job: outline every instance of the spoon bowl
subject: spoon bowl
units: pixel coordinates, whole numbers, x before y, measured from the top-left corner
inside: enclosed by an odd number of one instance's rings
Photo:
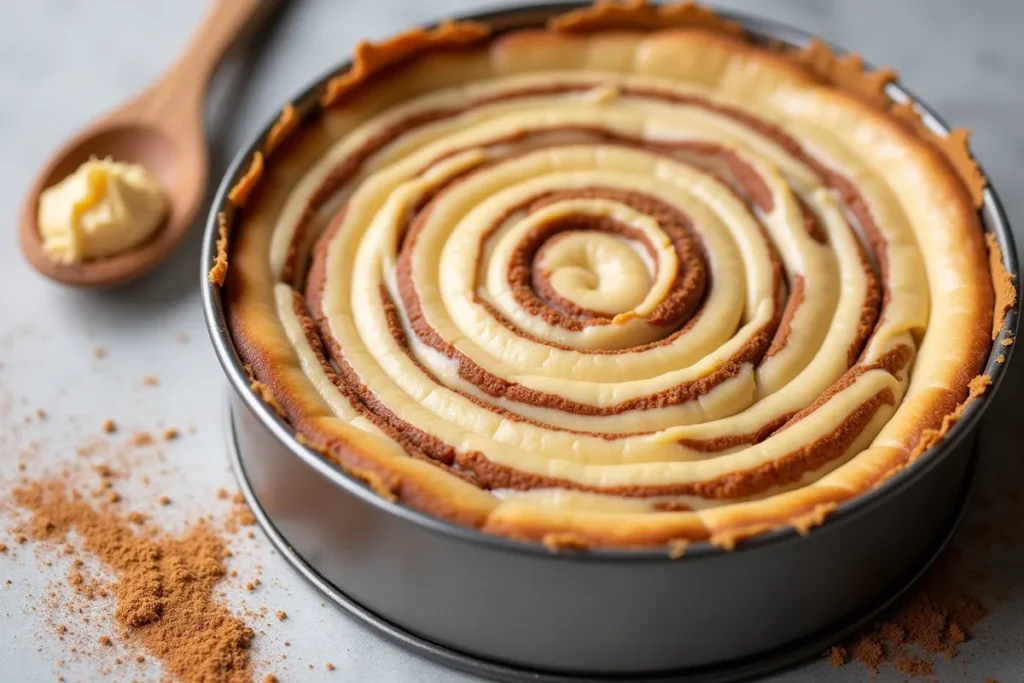
[[[217,0],[179,62],[144,92],[72,137],[41,169],[23,201],[19,222],[19,243],[24,256],[37,271],[58,282],[79,287],[109,287],[121,285],[148,272],[169,256],[187,235],[203,202],[209,170],[207,146],[202,124],[202,106],[209,77],[226,49],[246,26],[261,4],[261,0]],[[119,162],[141,165],[160,185],[167,200],[168,212],[161,226],[144,243],[110,256],[69,263],[54,262],[44,250],[37,222],[40,193],[75,172],[80,165],[92,158],[109,157]]]
[[[20,220],[19,240],[25,257],[38,271],[56,281],[75,286],[116,286],[129,281],[156,266],[180,244],[194,221],[205,187],[206,170],[205,145],[184,151],[179,141],[156,126],[132,122],[119,123],[115,121],[100,123],[75,137],[43,167],[25,199]],[[51,260],[43,249],[37,221],[39,195],[45,189],[60,182],[91,158],[103,158],[107,156],[119,161],[143,166],[162,187],[168,202],[168,213],[163,223],[147,241],[130,249],[105,258],[80,262],[62,263]]]

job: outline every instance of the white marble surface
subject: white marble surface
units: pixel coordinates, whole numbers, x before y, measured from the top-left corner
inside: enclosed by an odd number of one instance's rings
[[[160,271],[123,291],[80,293],[51,284],[30,271],[15,248],[15,211],[32,174],[59,140],[148,81],[173,58],[204,10],[204,1],[140,2],[133,0],[36,0],[4,3],[4,21],[0,22],[0,205],[5,207],[6,242],[0,256],[0,480],[12,476],[19,451],[35,439],[39,453],[28,460],[30,469],[54,467],[76,458],[73,450],[111,416],[129,430],[195,426],[196,432],[159,449],[165,458],[153,480],[175,502],[157,513],[172,525],[208,512],[221,513],[212,492],[232,485],[223,450],[222,404],[226,385],[206,340],[198,294],[198,230]],[[953,123],[974,129],[973,147],[1002,194],[1010,219],[1024,229],[1024,193],[1017,172],[1024,163],[1024,92],[1019,75],[1024,73],[1024,5],[1014,0],[969,3],[956,0],[875,0],[856,2],[730,0],[719,3],[783,20],[864,52],[873,62],[895,65],[908,85]],[[371,1],[295,0],[259,45],[236,54],[220,73],[206,111],[217,178],[232,155],[298,87],[344,57],[358,37],[383,37],[409,24],[482,6],[475,0],[377,0]],[[283,680],[444,681],[469,679],[397,649],[322,602],[259,538],[233,540],[240,578],[227,581],[226,598],[231,605],[287,610],[287,621],[259,620],[254,655],[258,679],[271,672]],[[985,502],[1020,487],[1020,420],[1003,419],[1018,402],[1024,360],[1019,359],[996,414],[984,427],[983,500],[972,509],[969,530],[994,523],[998,542],[980,543],[975,532],[957,538],[970,566],[980,571],[977,592],[992,611],[956,661],[936,665],[941,681],[1024,681],[1024,535],[1015,534],[1022,506]],[[49,581],[62,591],[68,561],[19,545],[0,557],[0,681],[159,680],[163,672],[153,663],[113,665],[92,634],[116,631],[99,609],[89,625],[74,624],[77,636],[56,640],[54,611],[46,606]],[[871,676],[857,665],[834,670],[820,660],[777,676],[771,681],[862,681]],[[147,510],[146,488],[124,484],[125,506]],[[250,595],[242,587],[261,564],[263,585]],[[897,681],[905,678],[889,665],[874,680]],[[38,407],[46,407],[49,419],[21,424]],[[158,375],[158,387],[142,387],[143,376]],[[0,525],[0,541],[13,545],[5,522]],[[93,359],[96,345],[109,350],[106,359]],[[135,655],[127,645],[117,643],[119,656]]]

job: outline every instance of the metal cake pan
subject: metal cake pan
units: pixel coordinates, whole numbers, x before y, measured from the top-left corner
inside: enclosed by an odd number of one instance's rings
[[[292,551],[287,556],[309,577],[370,616],[368,620],[409,646],[451,653],[454,666],[478,661],[485,676],[518,671],[533,681],[545,675],[603,677],[665,676],[707,680],[706,673],[738,661],[753,661],[857,619],[923,570],[948,534],[964,494],[978,425],[1007,368],[995,358],[1012,352],[998,343],[1017,331],[1018,305],[1010,311],[984,370],[993,379],[989,391],[971,405],[943,441],[929,454],[879,488],[845,504],[805,537],[788,528],[760,536],[728,552],[705,543],[691,545],[682,559],[669,559],[664,551],[596,551],[554,554],[542,546],[483,534],[386,501],[299,443],[290,427],[253,393],[226,326],[220,291],[205,276],[216,252],[217,214],[227,204],[227,194],[269,132],[272,120],[231,165],[213,201],[202,250],[202,294],[206,320],[215,350],[231,386],[232,439],[244,485],[268,533]],[[489,23],[496,31],[539,25],[550,16],[582,5],[564,3],[502,10],[463,18]],[[996,235],[1008,273],[1018,273],[1014,242],[995,191],[988,188],[981,213],[985,230]],[[738,13],[724,13],[756,36],[796,45],[806,44],[810,35],[776,23]],[[345,62],[316,80],[293,99],[299,112],[318,95],[326,81],[349,66]],[[943,122],[906,89],[893,85],[893,99],[917,101],[930,128],[946,132]]]

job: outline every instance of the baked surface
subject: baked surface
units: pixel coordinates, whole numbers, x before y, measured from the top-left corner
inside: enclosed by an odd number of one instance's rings
[[[636,4],[616,15],[593,13],[548,28],[488,36],[481,27],[460,23],[361,48],[353,71],[328,84],[319,107],[301,121],[290,106],[233,195],[230,242],[211,276],[223,281],[231,334],[260,394],[293,425],[302,440],[389,499],[481,530],[558,546],[623,547],[666,545],[676,553],[690,541],[707,539],[728,548],[742,538],[789,524],[806,531],[841,503],[881,484],[940,440],[964,403],[984,390],[988,377],[978,376],[990,349],[995,305],[989,261],[976,209],[977,179],[907,117],[880,99],[880,73],[841,77],[833,55],[780,54],[752,44],[703,11],[675,22],[629,20],[654,11]]]

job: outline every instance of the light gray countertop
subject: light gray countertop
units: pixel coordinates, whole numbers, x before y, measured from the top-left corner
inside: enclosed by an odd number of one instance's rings
[[[38,453],[29,460],[30,471],[76,458],[73,450],[111,416],[129,430],[193,426],[196,432],[163,447],[160,486],[176,503],[156,513],[171,526],[212,509],[215,490],[233,485],[224,452],[224,380],[206,339],[198,293],[199,231],[156,273],[127,289],[104,293],[79,293],[49,283],[29,269],[14,246],[16,209],[35,169],[66,135],[144,85],[172,60],[203,13],[205,1],[141,2],[130,0],[36,0],[6,3],[0,29],[0,126],[4,142],[0,160],[0,206],[5,206],[7,235],[0,261],[0,477],[9,479],[20,451],[36,440]],[[1024,4],[1014,0],[864,0],[857,2],[724,0],[718,5],[763,14],[860,50],[874,63],[894,65],[910,88],[937,109],[948,122],[974,130],[972,146],[1002,196],[1011,222],[1024,227],[1024,191],[1017,175],[1024,164],[1024,40]],[[216,79],[206,112],[216,179],[234,154],[298,88],[345,57],[359,37],[381,38],[413,23],[482,7],[478,0],[376,0],[372,1],[294,0],[258,47],[234,54]],[[287,621],[259,620],[254,656],[259,679],[271,672],[283,680],[449,681],[470,679],[398,649],[330,607],[294,573],[257,533],[257,539],[235,538],[230,566],[241,574],[224,585],[228,604],[288,611]],[[936,663],[938,681],[1024,681],[1024,534],[1018,533],[1024,511],[1003,494],[1021,487],[1021,420],[1008,411],[1019,404],[1024,360],[1019,360],[984,428],[981,494],[956,542],[979,583],[975,591],[991,611],[956,660]],[[46,593],[63,590],[68,564],[20,545],[0,555],[0,681],[160,680],[156,664],[136,665],[127,646],[119,644],[130,663],[112,667],[92,638],[57,640]],[[852,682],[871,678],[859,664],[837,669],[820,660],[778,675],[771,681]],[[98,605],[87,633],[117,632]],[[129,505],[146,508],[143,490],[128,484],[123,492]],[[242,587],[259,566],[263,584],[251,595]],[[890,664],[874,680],[885,682],[905,679]],[[46,407],[49,419],[22,421],[38,407]],[[159,387],[141,387],[141,378],[152,373],[160,378]],[[0,540],[12,545],[5,524],[0,524]],[[96,346],[108,349],[105,360],[92,357]]]

